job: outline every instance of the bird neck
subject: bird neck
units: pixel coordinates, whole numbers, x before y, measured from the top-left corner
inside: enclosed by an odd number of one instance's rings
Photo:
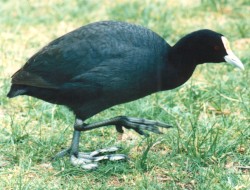
[[[172,47],[170,52],[169,55],[169,61],[172,66],[173,67],[175,68],[177,73],[182,73],[184,77],[185,76],[189,76],[190,77],[198,64],[200,64],[204,61],[202,60],[200,60],[199,57],[187,48],[176,44],[176,45]]]
[[[202,58],[207,56],[202,56],[203,53],[202,48],[196,48],[195,50],[192,44],[189,40],[190,39],[183,38],[178,42],[171,48],[170,57],[171,61],[177,66],[181,68],[194,68],[199,64],[206,62],[207,61]]]
[[[199,62],[194,56],[190,56],[189,52],[181,51],[182,50],[175,47],[172,47],[168,55],[167,63],[168,67],[166,69],[163,79],[164,86],[163,89],[170,89],[175,88],[185,83],[192,75],[196,67]]]

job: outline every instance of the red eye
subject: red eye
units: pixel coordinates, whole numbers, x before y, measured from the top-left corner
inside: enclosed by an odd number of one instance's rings
[[[216,45],[215,47],[214,45],[214,50],[218,51],[219,49],[220,51],[220,47]]]

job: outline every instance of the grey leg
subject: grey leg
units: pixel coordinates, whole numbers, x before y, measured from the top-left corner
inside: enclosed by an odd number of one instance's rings
[[[79,146],[80,133],[82,132],[75,130],[74,129],[73,135],[71,146],[67,149],[64,150],[60,152],[55,155],[55,158],[59,158],[65,156],[66,154],[75,155],[76,157],[78,156]],[[78,125],[82,125],[83,124],[82,120],[76,119],[74,126],[74,128]]]
[[[55,157],[56,158],[62,157],[66,155],[67,154],[71,155],[70,156],[71,163],[75,166],[80,166],[85,169],[96,169],[98,166],[98,162],[102,160],[109,160],[114,161],[119,160],[123,160],[127,159],[127,156],[122,154],[118,154],[100,155],[101,154],[114,152],[120,149],[116,147],[112,147],[104,149],[97,150],[89,153],[79,152],[79,144],[80,134],[81,132],[77,130],[74,130],[71,146],[69,148],[62,151],[58,153]],[[82,120],[76,119],[74,127],[76,127],[80,125],[84,125]]]
[[[75,130],[81,131],[85,131],[90,130],[101,127],[111,125],[115,125],[118,132],[123,133],[123,131],[122,127],[124,127],[128,129],[132,129],[134,130],[141,135],[149,136],[143,130],[149,131],[158,134],[162,134],[162,132],[160,132],[158,127],[165,128],[169,128],[173,127],[164,123],[150,120],[136,118],[123,116],[119,116],[110,119],[95,123],[86,125],[87,124],[81,125],[79,125],[75,126]]]
[[[90,130],[104,126],[115,125],[117,131],[123,134],[123,127],[128,129],[132,129],[141,135],[147,136],[149,135],[143,131],[149,131],[158,134],[162,134],[158,127],[165,128],[169,128],[172,127],[164,123],[150,120],[136,118],[123,116],[119,116],[110,119],[95,123],[91,124],[84,124],[82,120],[76,119],[74,126],[74,131],[72,140],[71,147],[58,153],[55,157],[61,157],[69,153],[71,158],[71,163],[75,166],[80,166],[85,169],[94,169],[98,167],[97,162],[101,160],[113,160],[111,161],[119,160],[123,160],[127,159],[127,155],[119,154],[99,155],[101,154],[115,152],[120,148],[114,147],[103,149],[97,150],[93,152],[87,153],[79,152],[79,143],[80,135],[81,131],[85,131]]]

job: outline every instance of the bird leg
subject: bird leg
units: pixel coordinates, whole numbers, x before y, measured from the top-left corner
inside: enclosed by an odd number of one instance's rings
[[[162,134],[158,127],[166,128],[170,128],[173,127],[164,123],[150,120],[137,118],[131,117],[122,116],[118,116],[113,118],[91,124],[85,125],[87,124],[81,125],[75,125],[75,130],[81,131],[85,131],[90,130],[101,127],[111,125],[115,125],[117,131],[121,133],[123,133],[123,128],[121,127],[124,127],[128,129],[132,129],[141,135],[147,136],[149,135],[142,130],[144,130],[152,132],[158,134]]]
[[[86,169],[94,169],[98,167],[97,162],[103,160],[113,160],[111,161],[119,160],[123,160],[127,159],[127,156],[123,154],[119,154],[99,155],[101,154],[114,152],[120,149],[117,147],[112,147],[98,150],[89,153],[79,152],[79,147],[80,131],[86,131],[105,126],[115,125],[117,131],[123,134],[123,127],[128,129],[132,129],[141,135],[148,136],[143,130],[149,131],[158,134],[162,134],[158,127],[167,128],[172,127],[164,123],[150,120],[136,118],[123,116],[119,116],[113,118],[91,124],[84,124],[81,119],[76,119],[74,126],[74,131],[72,140],[71,147],[58,153],[55,157],[61,157],[69,153],[71,157],[71,163],[75,166],[80,166]]]
[[[62,151],[57,154],[54,158],[57,158],[65,156],[67,154],[71,155],[70,156],[71,163],[75,166],[81,166],[82,168],[91,170],[92,169],[96,169],[98,166],[98,162],[102,160],[109,160],[114,161],[119,160],[123,160],[127,159],[127,156],[122,154],[114,154],[102,155],[106,153],[111,153],[116,151],[120,149],[117,147],[112,147],[96,150],[92,152],[87,153],[83,152],[79,152],[79,144],[80,134],[81,132],[77,130],[74,130],[71,146],[69,148]],[[74,126],[75,127],[79,126],[80,125],[84,125],[83,121],[79,119],[76,119]]]

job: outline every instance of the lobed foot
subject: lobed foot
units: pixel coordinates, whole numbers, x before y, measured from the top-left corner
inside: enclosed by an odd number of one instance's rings
[[[150,120],[130,117],[123,116],[119,116],[113,118],[98,122],[91,124],[86,124],[80,119],[76,118],[73,135],[71,147],[58,153],[55,158],[66,156],[64,155],[69,154],[71,159],[71,163],[75,166],[80,166],[85,169],[94,169],[98,167],[98,162],[102,160],[109,160],[113,161],[120,160],[126,160],[128,156],[121,154],[111,154],[103,155],[103,154],[117,151],[120,148],[114,147],[107,148],[105,149],[101,149],[93,152],[87,153],[81,153],[78,151],[79,147],[79,140],[81,131],[86,131],[101,127],[114,125],[119,133],[123,133],[123,127],[128,129],[132,129],[141,135],[148,136],[144,131],[152,132],[158,134],[163,134],[158,128],[169,128],[173,127],[164,123]]]
[[[162,133],[159,129],[159,127],[164,128],[171,128],[172,126],[166,124],[161,122],[150,120],[138,118],[122,116],[118,116],[120,117],[116,117],[120,120],[119,121],[115,126],[117,131],[123,133],[123,131],[122,127],[124,127],[128,129],[132,129],[141,135],[148,136],[149,136],[148,134],[144,132],[145,131],[143,130],[148,131],[158,134],[162,134]]]
[[[150,120],[137,118],[124,116],[119,116],[110,119],[95,123],[91,124],[83,124],[75,125],[75,130],[80,131],[84,131],[91,130],[97,128],[106,126],[111,125],[115,125],[117,131],[121,133],[123,133],[123,127],[127,128],[128,129],[132,129],[141,135],[147,136],[149,135],[143,131],[149,131],[158,134],[162,134],[162,132],[160,132],[159,127],[164,128],[171,128],[172,126],[166,124],[161,122]]]
[[[85,152],[79,152],[77,156],[73,154],[70,156],[70,160],[73,166],[80,166],[85,169],[90,170],[96,169],[98,166],[98,162],[104,160],[116,161],[121,160],[125,160],[129,158],[126,155],[122,154],[112,154],[102,155],[106,153],[111,153],[116,151],[120,149],[117,147],[110,147],[108,148],[107,148],[96,150],[92,152],[87,153]],[[71,152],[70,149],[70,148],[60,152],[55,156],[57,157],[61,157],[65,155],[66,154]]]

